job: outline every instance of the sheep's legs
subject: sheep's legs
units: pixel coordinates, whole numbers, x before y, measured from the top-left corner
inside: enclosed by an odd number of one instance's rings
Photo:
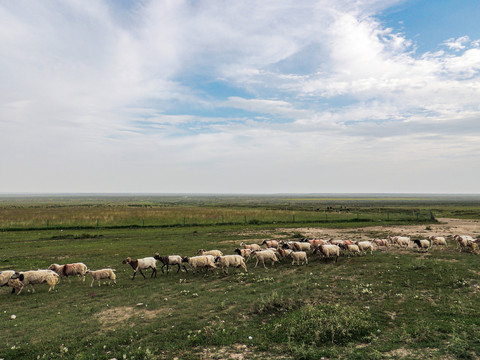
[[[91,283],[90,287],[94,287],[93,286],[95,279],[92,279],[92,283]]]

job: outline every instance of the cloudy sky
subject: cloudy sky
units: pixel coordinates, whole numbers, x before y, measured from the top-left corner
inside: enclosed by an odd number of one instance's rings
[[[81,0],[14,1],[0,0],[0,193],[119,192],[168,193],[480,193],[480,2],[476,0],[236,0],[85,1]]]

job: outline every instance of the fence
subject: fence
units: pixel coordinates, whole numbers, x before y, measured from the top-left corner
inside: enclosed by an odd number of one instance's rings
[[[35,219],[28,221],[12,221],[0,223],[0,231],[31,230],[78,229],[136,228],[206,226],[239,225],[292,224],[307,224],[364,223],[369,222],[378,224],[396,222],[433,222],[435,218],[432,212],[398,213],[387,213],[383,214],[375,213],[318,213],[301,212],[293,214],[279,214],[283,216],[262,215],[252,216],[245,215],[237,216],[228,215],[211,216],[207,217],[203,216],[198,217],[192,216],[174,217],[137,218],[119,219],[112,218],[102,219]]]

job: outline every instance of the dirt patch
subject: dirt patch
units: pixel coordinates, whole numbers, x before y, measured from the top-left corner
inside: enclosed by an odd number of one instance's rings
[[[111,330],[123,325],[133,327],[139,322],[143,322],[146,320],[151,320],[156,318],[160,314],[165,313],[169,313],[167,309],[152,310],[148,310],[143,307],[138,307],[125,306],[121,307],[118,307],[106,309],[98,314],[97,317],[100,322],[102,326],[102,330]]]
[[[251,348],[244,344],[236,344],[230,347],[212,348],[204,348],[201,354],[201,359],[204,360],[215,358],[229,360],[261,359],[288,359],[292,358],[284,355],[273,355],[268,353],[262,352],[258,352],[258,350]]]
[[[344,239],[354,237],[359,240],[367,240],[378,235],[378,237],[384,237],[387,235],[396,236],[394,235],[417,237],[440,236],[447,236],[457,234],[461,234],[470,235],[476,237],[480,232],[480,220],[440,218],[438,223],[428,225],[428,231],[426,225],[413,225],[407,226],[403,225],[381,226],[376,226],[353,229],[338,229],[316,228],[307,227],[305,228],[292,228],[282,229],[283,231],[293,233],[300,233],[310,238],[329,239]]]

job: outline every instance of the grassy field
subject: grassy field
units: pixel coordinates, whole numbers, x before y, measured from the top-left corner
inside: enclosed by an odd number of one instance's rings
[[[423,254],[413,249],[381,251],[359,257],[342,256],[337,263],[311,256],[308,266],[297,267],[285,261],[269,269],[253,268],[253,262],[248,263],[249,273],[231,271],[228,276],[220,273],[198,274],[172,271],[168,276],[160,273],[156,279],[144,279],[139,275],[131,281],[132,269],[120,262],[127,256],[138,257],[151,256],[157,251],[163,254],[193,255],[200,248],[217,248],[229,254],[242,241],[258,242],[275,237],[293,238],[300,235],[294,224],[253,224],[131,228],[43,229],[0,232],[0,270],[13,269],[21,270],[43,268],[53,263],[84,262],[92,269],[111,267],[116,269],[118,286],[89,287],[90,281],[62,281],[51,294],[45,285],[38,286],[36,294],[9,295],[9,288],[0,288],[1,309],[0,318],[0,358],[9,359],[192,359],[229,359],[241,354],[247,359],[318,359],[323,358],[374,359],[422,359],[429,358],[452,359],[477,359],[480,355],[480,264],[478,255],[468,252],[459,252],[452,243],[444,250],[435,249]],[[10,199],[0,207],[1,212],[20,209],[14,220],[29,218],[30,209],[38,209],[37,218],[51,209],[94,208],[99,216],[118,206],[135,211],[143,206],[200,209],[199,213],[213,209],[276,211],[293,211],[281,204],[260,199],[236,202],[224,199],[200,203],[157,202],[147,204],[136,199],[108,201],[26,200]],[[384,202],[362,203],[364,212],[388,208],[409,211],[437,209],[451,215],[455,210],[467,217],[478,217],[480,210],[475,204],[455,201],[447,204],[416,202],[411,205]],[[354,229],[370,224],[352,222],[320,223],[312,226],[339,226]],[[322,204],[322,209],[352,207],[349,202],[339,203]],[[294,212],[304,205],[289,200]],[[14,320],[8,320],[13,313],[18,317]]]

